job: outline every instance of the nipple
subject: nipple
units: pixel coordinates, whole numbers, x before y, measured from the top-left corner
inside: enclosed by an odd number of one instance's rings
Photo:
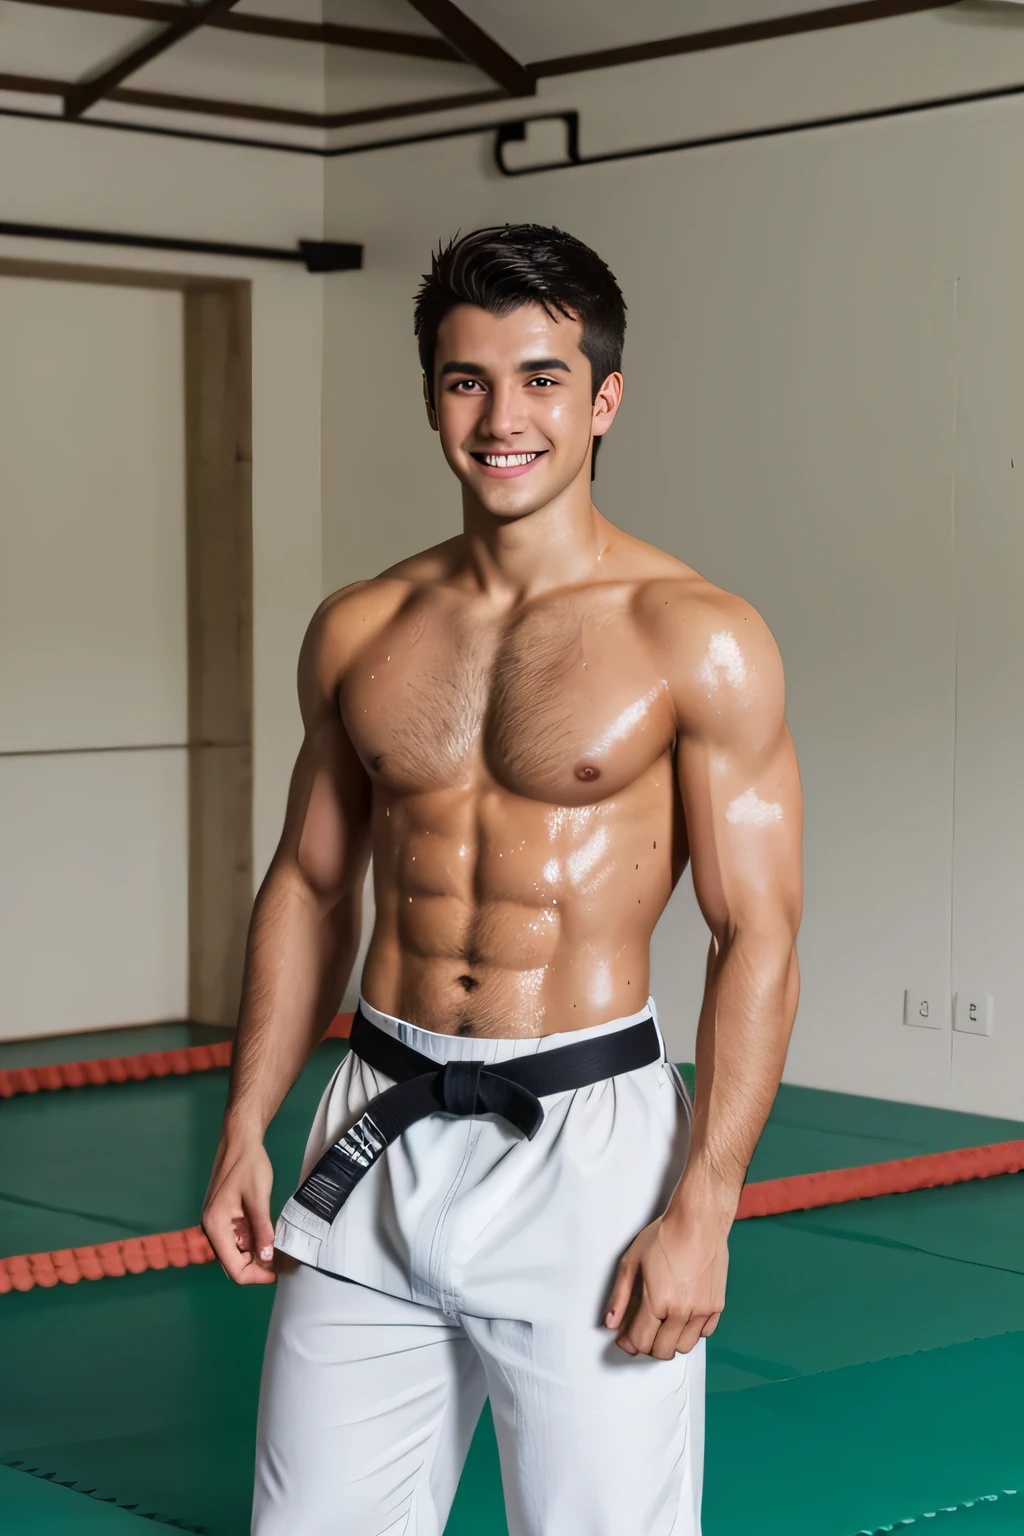
[[[597,780],[600,776],[600,769],[592,765],[586,764],[579,767],[575,770],[575,776],[583,782]]]

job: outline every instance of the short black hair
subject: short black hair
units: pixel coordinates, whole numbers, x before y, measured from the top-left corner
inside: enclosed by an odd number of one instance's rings
[[[432,256],[430,274],[425,273],[415,301],[414,328],[431,404],[434,400],[434,364],[438,329],[446,314],[459,303],[473,304],[501,317],[528,303],[538,303],[555,318],[555,311],[581,322],[581,350],[592,364],[592,399],[609,374],[620,370],[627,311],[619,285],[608,267],[589,246],[557,228],[533,224],[508,224],[483,228],[453,239]]]

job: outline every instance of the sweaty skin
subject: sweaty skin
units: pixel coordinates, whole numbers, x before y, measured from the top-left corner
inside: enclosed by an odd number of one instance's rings
[[[272,1172],[262,1142],[268,1124],[338,1008],[358,949],[362,885],[372,852],[376,919],[360,987],[369,1004],[433,1031],[481,1036],[535,1036],[591,1026],[642,1009],[648,996],[650,936],[687,862],[711,937],[697,1038],[697,1093],[687,1166],[664,1215],[639,1234],[621,1261],[605,1318],[623,1351],[667,1359],[713,1331],[724,1303],[728,1236],[748,1163],[777,1089],[800,990],[795,944],[801,911],[801,794],[777,646],[754,608],[606,520],[591,502],[591,446],[613,424],[623,380],[614,372],[595,390],[578,323],[529,304],[502,317],[462,304],[441,322],[433,380],[424,380],[428,417],[462,489],[463,533],[327,598],[311,621],[299,660],[299,695],[305,734],[291,783],[284,833],[254,908],[227,1113],[204,1210],[203,1225],[227,1273],[244,1284],[273,1281]]]
[[[691,753],[688,790],[698,836],[713,836],[716,807],[721,834],[750,847],[778,828],[743,819],[750,796],[761,806],[782,793],[775,756],[786,749],[770,688],[777,666],[765,628],[748,606],[717,591],[680,563],[605,524],[596,581],[549,591],[526,603],[496,605],[474,591],[456,539],[335,596],[320,610],[309,656],[323,708],[336,710],[370,805],[376,922],[362,980],[363,993],[372,1005],[434,1031],[478,1035],[529,1036],[590,1026],[640,1009],[648,997],[650,935],[689,857],[680,754]],[[745,714],[750,747],[732,764],[679,739],[688,722],[714,721],[725,701]],[[325,794],[322,817],[311,806],[302,842],[321,851],[337,834]],[[710,669],[726,635],[747,666]]]

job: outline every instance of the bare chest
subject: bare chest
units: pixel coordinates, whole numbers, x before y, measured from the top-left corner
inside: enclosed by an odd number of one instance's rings
[[[515,793],[553,804],[586,804],[624,789],[664,753],[674,737],[674,721],[666,685],[624,612],[582,613],[572,604],[535,609],[508,625],[471,624],[448,615],[446,623],[425,618],[396,622],[364,651],[341,686],[340,701],[349,734],[369,774],[398,794],[465,787],[490,780]]]

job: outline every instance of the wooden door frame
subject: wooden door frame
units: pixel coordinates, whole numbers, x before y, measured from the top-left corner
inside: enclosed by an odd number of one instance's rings
[[[183,295],[184,331],[186,506],[188,837],[188,1018],[195,1023],[234,1026],[237,1018],[247,933],[253,900],[252,751],[253,689],[251,303],[251,282],[201,275],[0,257],[0,276],[179,291]]]

